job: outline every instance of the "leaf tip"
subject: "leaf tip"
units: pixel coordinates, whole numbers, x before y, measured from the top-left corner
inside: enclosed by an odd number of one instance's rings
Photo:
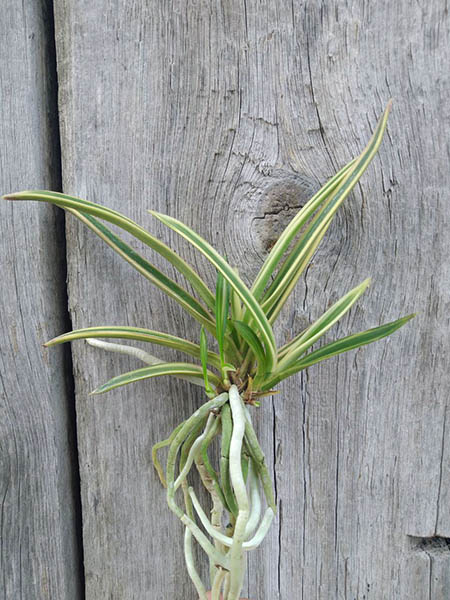
[[[1,196],[1,199],[10,201],[17,200],[28,199],[28,196],[34,192],[27,190],[24,191],[16,192],[5,194]]]
[[[147,212],[154,217],[160,220],[161,220],[166,216],[161,213],[152,209],[148,209],[148,211]]]
[[[102,393],[101,388],[97,388],[95,389],[89,393],[89,397],[90,396],[98,395]]]

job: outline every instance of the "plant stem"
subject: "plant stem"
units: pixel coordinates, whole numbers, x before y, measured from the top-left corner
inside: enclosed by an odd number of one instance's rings
[[[226,500],[219,483],[218,476],[211,464],[207,452],[213,438],[220,433],[221,417],[216,419],[214,426],[210,431],[204,440],[201,447],[200,453],[197,457],[196,462],[197,468],[199,462],[203,465],[207,472],[212,484],[215,492],[218,496],[224,508],[228,509]]]
[[[259,477],[262,483],[267,502],[274,512],[276,512],[276,505],[273,493],[272,483],[265,461],[265,456],[260,446],[255,432],[252,425],[248,411],[246,411],[245,438],[246,444],[250,454],[255,462]]]
[[[164,475],[163,469],[158,459],[157,454],[158,450],[171,444],[177,434],[183,426],[185,422],[182,422],[172,433],[167,439],[155,444],[152,448],[152,457],[153,463],[162,484],[166,489],[167,485]]]
[[[249,476],[248,474],[251,506],[251,509],[245,532],[246,540],[254,531],[259,521],[261,510],[261,500],[258,487],[258,480],[256,476],[254,462],[252,458],[250,458],[249,465]]]
[[[189,575],[199,595],[199,600],[207,600],[206,590],[195,567],[193,558],[192,549],[192,534],[188,528],[186,527],[184,537],[184,548],[185,560],[188,572]]]
[[[248,348],[248,349],[243,362],[240,368],[241,372],[241,376],[245,376],[250,369],[251,364],[253,356],[253,352],[251,348]]]
[[[230,573],[228,572],[225,577],[224,587],[223,592],[223,598],[226,599],[228,598],[230,586]]]
[[[213,410],[219,408],[228,401],[228,394],[224,393],[201,406],[185,423],[174,439],[170,447],[167,462],[166,476],[167,480],[167,500],[169,507],[178,517],[182,522],[191,532],[204,550],[216,564],[221,565],[228,570],[229,566],[229,561],[227,556],[217,550],[210,542],[204,534],[194,522],[180,509],[175,500],[175,465],[176,459],[179,449],[186,437],[197,424],[202,420]]]
[[[174,483],[174,486],[175,492],[186,477],[199,450],[202,443],[212,426],[215,419],[214,413],[211,413],[208,418],[205,429],[201,435],[197,437],[190,450],[185,464],[182,470],[177,478]]]
[[[230,475],[238,507],[238,514],[233,536],[233,542],[229,553],[230,559],[230,590],[226,600],[239,600],[244,578],[244,552],[242,547],[245,537],[245,530],[249,515],[249,502],[241,464],[242,447],[246,424],[245,407],[237,388],[234,384],[229,391],[229,399],[233,420],[233,430],[230,447]]]
[[[211,600],[220,600],[220,592],[222,585],[224,579],[227,573],[227,572],[220,568],[217,571],[212,587],[211,596]]]
[[[222,434],[221,454],[220,463],[220,479],[223,493],[226,500],[227,506],[230,513],[233,517],[236,517],[238,511],[230,480],[229,463],[229,455],[230,447],[233,425],[231,417],[231,412],[229,404],[225,404],[222,408],[221,412]]]
[[[274,502],[271,484],[263,453],[256,438],[247,409],[236,385],[232,385],[229,391],[204,404],[165,441],[157,445],[156,449],[170,443],[166,469],[168,505],[186,527],[184,546],[188,571],[201,600],[207,599],[206,592],[195,567],[192,550],[192,535],[210,558],[211,600],[220,600],[223,587],[223,600],[239,600],[244,580],[246,557],[246,552],[257,547],[266,535],[274,516]],[[194,462],[212,502],[211,512],[209,516],[205,513],[187,479]],[[222,434],[220,469],[220,481],[208,458],[208,449],[216,435]],[[269,507],[261,520],[260,481],[263,486]],[[228,511],[231,524],[223,531],[222,522],[223,510],[234,504],[235,513]],[[182,487],[185,503],[185,513],[178,504],[175,497],[178,487]],[[207,536],[195,522],[196,514],[205,529]],[[177,463],[179,473],[176,477]],[[207,535],[212,537],[213,545]]]
[[[195,463],[203,484],[206,489],[210,494],[212,502],[211,517],[210,523],[205,515],[205,523],[212,528],[214,543],[215,547],[221,552],[225,550],[222,544],[216,539],[215,535],[222,533],[222,526],[223,504],[221,498],[216,489],[217,487],[216,482],[211,476],[204,461],[204,457],[205,453],[200,450],[195,457]],[[220,417],[216,417],[214,423],[207,434],[202,443],[202,448],[206,443],[208,446],[212,439],[217,433],[220,421]],[[217,568],[210,559],[210,578],[212,586],[217,573]],[[191,487],[188,492],[195,496]]]

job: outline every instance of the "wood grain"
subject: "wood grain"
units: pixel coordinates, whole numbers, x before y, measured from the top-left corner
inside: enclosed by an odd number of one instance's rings
[[[73,465],[73,394],[70,389],[71,375],[66,353],[61,349],[51,352],[43,350],[42,344],[67,326],[67,299],[65,290],[63,216],[50,207],[8,204],[0,202],[1,231],[0,244],[0,329],[2,333],[0,366],[0,598],[7,600],[56,599],[73,600],[82,598],[76,527],[76,457]],[[54,61],[52,46],[51,14],[45,8],[46,3],[4,3],[0,23],[0,66],[0,102],[2,109],[0,136],[0,186],[2,194],[25,188],[59,187],[59,162]]]
[[[447,367],[449,266],[448,206],[449,22],[445,3],[376,2],[335,0],[326,3],[269,1],[111,3],[64,0],[56,6],[64,190],[121,210],[171,243],[213,284],[214,272],[202,259],[145,214],[148,207],[184,220],[211,241],[251,282],[275,236],[305,200],[305,190],[317,187],[362,149],[389,97],[396,104],[381,151],[337,219],[279,322],[279,340],[289,337],[354,285],[372,274],[375,283],[349,316],[330,335],[330,339],[418,310],[416,321],[390,339],[325,363],[280,387],[283,393],[265,403],[255,420],[274,475],[280,514],[264,545],[250,557],[246,594],[253,599],[445,598],[443,579],[450,553],[424,550],[416,538],[450,537],[448,411],[449,373]],[[182,383],[148,382],[94,400],[86,395],[95,385],[132,366],[132,361],[108,356],[74,343],[87,593],[89,600],[109,598],[195,599],[182,563],[180,527],[166,510],[164,496],[150,465],[150,447],[202,401],[202,396]],[[149,326],[198,340],[198,328],[83,229],[68,222],[69,300],[74,325],[121,324]]]

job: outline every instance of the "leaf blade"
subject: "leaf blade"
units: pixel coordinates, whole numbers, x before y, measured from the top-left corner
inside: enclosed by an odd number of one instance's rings
[[[142,368],[125,373],[118,376],[114,377],[94,390],[90,395],[98,395],[125,385],[150,378],[168,375],[175,376],[185,376],[194,377],[203,381],[203,374],[201,366],[181,362],[179,363],[162,363]],[[214,373],[208,372],[208,379],[217,385],[221,382]]]
[[[269,279],[282,258],[290,243],[316,210],[325,202],[327,207],[322,213],[321,219],[314,227],[319,227],[322,220],[334,215],[340,205],[352,190],[374,156],[381,142],[387,124],[387,120],[392,104],[390,100],[378,124],[374,133],[359,158],[352,161],[337,173],[303,208],[293,219],[286,228],[269,254],[252,287],[252,292],[257,300],[259,300]]]
[[[203,376],[205,387],[206,392],[208,396],[213,397],[215,396],[214,392],[209,383],[208,370],[207,366],[208,364],[208,358],[207,339],[205,331],[202,326],[200,336],[200,355],[202,367]],[[220,358],[218,363],[221,363]]]
[[[268,369],[271,370],[276,362],[276,350],[275,341],[272,328],[265,315],[261,307],[245,284],[225,260],[217,252],[208,242],[187,226],[174,218],[153,211],[149,211],[158,219],[186,239],[204,255],[215,267],[236,291],[254,320],[259,330],[264,343],[268,364]]]
[[[234,321],[233,323],[239,333],[248,344],[257,359],[258,363],[257,376],[260,377],[266,374],[267,366],[267,361],[265,352],[262,344],[257,336],[249,326],[243,322],[239,321]]]
[[[309,327],[287,345],[287,352],[283,352],[283,348],[279,349],[282,356],[278,366],[280,370],[287,368],[290,364],[295,362],[300,356],[332,327],[338,320],[344,316],[366,290],[371,282],[369,277],[360,284],[351,290],[336,302],[327,310]]]
[[[282,233],[266,258],[255,280],[251,289],[256,298],[260,299],[263,295],[264,290],[267,283],[280,262],[284,254],[291,242],[309,218],[325,199],[330,192],[342,181],[353,165],[356,159],[346,165],[323,186],[308,202],[291,221]]]
[[[86,214],[70,209],[66,209],[84,224],[142,275],[173,299],[196,320],[211,332],[214,332],[214,324],[210,314],[200,303],[200,302],[174,281],[168,277],[147,260],[138,253],[118,236],[102,223],[90,215]]]
[[[266,391],[284,379],[312,365],[342,353],[352,350],[379,340],[390,335],[413,318],[416,314],[412,314],[389,323],[365,331],[350,335],[325,345],[302,358],[289,368],[282,372],[264,384],[262,391]]]
[[[269,322],[274,322],[296,284],[302,273],[309,263],[318,246],[323,238],[331,223],[331,218],[323,224],[323,225],[309,240],[299,240],[303,243],[298,244],[298,255],[292,257],[292,261],[286,262],[286,269],[280,270],[280,280],[275,279],[273,283],[274,292],[264,301],[262,305],[268,316]],[[268,291],[272,290],[272,285]],[[292,250],[296,251],[297,247]]]
[[[216,330],[216,335],[218,342],[222,371],[225,363],[225,354],[224,350],[225,344],[225,331],[226,333],[228,315],[230,298],[230,290],[228,282],[225,279],[220,272],[217,273],[216,294],[215,310]]]
[[[132,220],[116,211],[92,202],[62,193],[43,190],[29,190],[2,196],[7,200],[29,200],[49,202],[64,209],[71,209],[100,218],[116,225],[144,243],[166,259],[188,280],[210,309],[214,309],[214,297],[206,285],[196,272],[170,248]]]
[[[44,346],[49,347],[59,344],[81,339],[96,338],[126,339],[164,346],[182,352],[200,360],[201,356],[200,346],[194,343],[174,335],[143,328],[124,326],[97,326],[95,327],[83,328],[60,335],[45,343]],[[207,357],[208,364],[220,369],[220,361],[218,355],[212,352],[208,352]]]

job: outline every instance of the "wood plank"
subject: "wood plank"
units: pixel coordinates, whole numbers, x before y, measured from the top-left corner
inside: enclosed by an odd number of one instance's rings
[[[440,533],[436,526],[438,509],[441,532],[448,527],[450,513],[444,502],[448,487],[442,474],[444,416],[449,377],[442,355],[449,324],[445,309],[450,272],[445,258],[448,252],[447,215],[443,199],[447,197],[448,173],[439,167],[439,160],[447,161],[448,149],[439,131],[450,115],[444,100],[450,83],[444,66],[449,22],[436,3],[427,10],[409,3],[330,3],[322,10],[312,2],[297,18],[297,50],[308,87],[306,111],[300,99],[286,119],[292,121],[300,113],[314,154],[309,161],[321,180],[363,145],[375,123],[375,117],[388,97],[394,97],[394,109],[380,154],[341,213],[307,273],[306,283],[292,302],[290,321],[318,316],[328,303],[371,274],[373,285],[333,335],[357,331],[417,310],[420,314],[411,325],[384,342],[310,369],[300,380],[300,405],[295,401],[297,387],[293,381],[286,384],[286,401],[277,411],[281,449],[289,458],[298,451],[299,462],[285,459],[276,471],[280,474],[279,493],[281,497],[300,497],[301,505],[289,504],[281,532],[282,566],[280,597],[287,597],[299,588],[304,598],[428,598],[413,575],[421,558],[410,545],[408,535],[432,536]],[[299,512],[302,522],[299,551],[292,551]],[[446,597],[437,585],[433,599]],[[295,406],[300,408],[297,420],[291,417]],[[449,567],[449,554],[441,558]]]
[[[355,310],[334,331],[334,337],[363,329],[418,309],[416,321],[389,340],[321,365],[282,386],[282,394],[266,402],[257,417],[259,433],[275,473],[280,515],[265,544],[249,560],[249,598],[423,598],[424,588],[414,584],[426,567],[426,555],[410,543],[410,536],[448,535],[448,487],[445,475],[444,413],[449,379],[444,357],[448,332],[447,299],[448,291],[448,147],[441,130],[448,124],[448,14],[438,2],[425,7],[407,2],[253,2],[150,2],[145,5],[58,2],[57,20],[65,190],[119,209],[169,240],[212,283],[215,276],[209,266],[146,215],[147,207],[165,212],[187,222],[214,243],[250,281],[280,229],[303,203],[306,190],[315,188],[362,149],[388,99],[394,95],[395,107],[381,152],[342,211],[280,321],[280,339],[291,335],[369,274],[375,281]],[[182,565],[180,529],[167,510],[149,459],[151,445],[201,402],[201,396],[184,385],[154,382],[115,391],[94,401],[86,395],[96,384],[132,366],[132,361],[112,359],[79,343],[73,347],[77,374],[78,414],[88,598],[195,597]],[[71,312],[76,327],[112,322],[148,326],[198,339],[198,329],[76,224],[68,224]],[[445,598],[438,583],[434,597]]]
[[[73,460],[73,394],[70,388],[71,376],[67,353],[60,349],[53,353],[42,349],[42,344],[67,326],[67,301],[65,287],[63,216],[50,207],[0,203],[2,227],[0,257],[1,284],[0,289],[2,348],[0,355],[0,598],[5,599],[80,599],[82,594],[77,544],[75,486],[76,469]],[[0,178],[2,194],[27,188],[50,188],[59,186],[59,164],[54,57],[52,47],[51,15],[45,7],[48,3],[23,2],[3,4],[0,25],[1,44],[0,51],[0,101],[2,108]]]

